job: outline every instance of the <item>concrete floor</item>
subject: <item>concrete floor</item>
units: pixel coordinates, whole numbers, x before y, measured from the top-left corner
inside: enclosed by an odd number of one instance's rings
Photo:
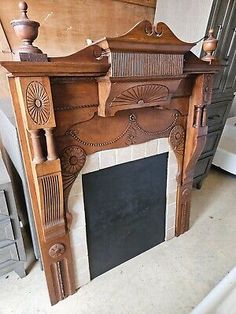
[[[123,264],[95,279],[72,296],[52,307],[50,306],[43,274],[40,270],[39,263],[35,264],[26,278],[20,279],[13,273],[0,279],[0,314],[15,313],[19,314],[52,313],[121,314],[152,314],[182,314],[189,313],[228,272],[236,265],[236,177],[215,169],[212,169],[201,190],[194,190],[191,217],[191,229],[179,238],[175,238],[156,247]]]

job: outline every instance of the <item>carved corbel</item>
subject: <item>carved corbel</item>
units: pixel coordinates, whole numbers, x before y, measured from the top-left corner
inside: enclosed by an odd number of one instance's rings
[[[175,154],[177,160],[178,166],[178,172],[176,177],[177,183],[177,185],[180,185],[181,181],[182,170],[183,162],[183,157],[185,141],[185,132],[184,128],[180,125],[175,125],[171,130],[169,136],[169,142],[172,149]]]
[[[71,223],[71,218],[72,218],[69,211],[68,210],[68,199],[71,188],[76,179],[84,165],[86,161],[86,154],[85,152],[80,146],[76,145],[71,145],[66,147],[61,151],[60,156],[62,171],[63,188],[64,194],[64,202],[65,210],[67,215],[67,219],[69,226]]]

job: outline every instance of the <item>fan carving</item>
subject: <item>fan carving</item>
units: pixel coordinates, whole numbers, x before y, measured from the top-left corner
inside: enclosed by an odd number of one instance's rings
[[[37,81],[32,81],[27,87],[26,94],[26,98],[27,108],[29,115],[34,122],[39,125],[43,125],[49,120],[50,116],[50,105],[49,98],[47,92],[45,88],[41,83]]]
[[[128,89],[113,99],[112,103],[118,105],[123,105],[121,104],[129,105],[138,104],[143,105],[141,104],[156,103],[162,101],[164,101],[168,99],[169,91],[169,89],[165,86],[158,84],[147,84],[143,85],[138,85]]]

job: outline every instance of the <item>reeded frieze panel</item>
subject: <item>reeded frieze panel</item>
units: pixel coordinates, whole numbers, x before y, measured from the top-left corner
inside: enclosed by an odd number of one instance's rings
[[[175,75],[179,75],[183,74],[183,55],[171,54],[157,54],[129,52],[111,52],[111,77],[135,77],[146,76]]]

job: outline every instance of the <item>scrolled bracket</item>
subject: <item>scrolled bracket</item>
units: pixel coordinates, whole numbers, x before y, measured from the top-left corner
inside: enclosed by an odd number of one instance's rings
[[[183,164],[183,158],[185,143],[185,132],[184,128],[180,125],[175,125],[171,130],[169,136],[169,143],[176,157],[178,165],[178,172],[176,177],[178,185],[180,182]]]
[[[80,146],[76,145],[72,145],[66,147],[61,151],[60,156],[62,171],[63,188],[64,192],[64,204],[67,215],[68,221],[69,226],[71,222],[71,218],[69,213],[68,215],[68,199],[71,188],[73,184],[80,172],[84,165],[86,161],[86,154],[85,152]]]

